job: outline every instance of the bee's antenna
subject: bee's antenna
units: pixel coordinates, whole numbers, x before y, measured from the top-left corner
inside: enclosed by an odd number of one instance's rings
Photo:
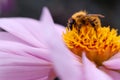
[[[106,17],[100,14],[89,14],[86,16],[97,16],[101,18],[102,18]]]

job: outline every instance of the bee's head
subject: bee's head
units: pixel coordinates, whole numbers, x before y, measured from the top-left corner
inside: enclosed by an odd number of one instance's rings
[[[68,20],[67,26],[72,30],[72,27],[75,23],[76,25],[75,19],[71,18]]]
[[[72,15],[72,19],[74,19],[76,23],[76,26],[80,26],[81,24],[85,24],[86,23],[87,13],[86,11],[80,11]]]
[[[86,16],[87,14],[87,12],[85,11],[78,11],[80,12],[76,12],[76,13],[72,15],[72,18],[77,18],[81,16]]]

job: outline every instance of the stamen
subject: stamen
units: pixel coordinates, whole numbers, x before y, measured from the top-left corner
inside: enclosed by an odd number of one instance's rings
[[[73,53],[81,57],[83,51],[85,51],[87,56],[90,60],[94,62],[98,65],[102,65],[102,62],[110,58],[114,55],[120,51],[120,35],[117,35],[117,30],[115,29],[111,29],[110,31],[110,27],[98,27],[95,31],[94,27],[87,25],[89,26],[82,26],[79,31],[80,31],[78,35],[78,28],[77,28],[73,26],[72,30],[71,30],[68,28],[66,28],[66,32],[63,34],[63,38],[66,45]]]

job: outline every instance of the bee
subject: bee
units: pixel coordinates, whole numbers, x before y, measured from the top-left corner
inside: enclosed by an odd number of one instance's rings
[[[76,13],[72,15],[72,16],[68,21],[67,26],[71,31],[73,27],[77,28],[78,32],[80,32],[80,28],[83,26],[89,26],[87,25],[94,27],[95,31],[97,27],[101,26],[101,22],[99,18],[99,17],[103,18],[104,16],[100,14],[87,14],[87,12],[85,11],[80,11]]]

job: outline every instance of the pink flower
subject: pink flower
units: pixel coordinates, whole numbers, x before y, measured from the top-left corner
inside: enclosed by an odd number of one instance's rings
[[[101,66],[98,66],[87,57],[86,58],[87,53],[86,52],[82,52],[82,56],[80,57],[76,56],[73,52],[70,51],[63,40],[63,31],[65,31],[65,30],[61,25],[55,24],[54,23],[49,12],[45,7],[40,21],[35,20],[26,18],[1,18],[0,21],[0,27],[7,31],[8,32],[0,32],[0,43],[1,41],[0,48],[0,79],[3,80],[53,80],[53,79],[56,75],[62,80],[119,80],[120,78],[120,72],[119,74],[120,66],[120,59],[119,61],[120,54],[118,53],[110,58],[110,59],[103,61]]]
[[[47,38],[45,38],[51,31],[50,32],[45,28],[55,26],[55,30],[59,33],[60,36],[63,31],[63,26],[56,24],[53,23],[51,19],[51,17],[47,9],[45,8],[44,8],[41,20],[40,21],[28,18],[1,18],[0,21],[0,28],[1,28],[7,31],[5,32],[0,32],[0,80],[53,80],[56,76],[54,73],[53,66],[51,62],[51,54],[48,49],[47,42],[45,42],[49,40],[44,40]],[[50,37],[53,38],[54,38],[54,36]]]
[[[99,60],[103,60],[105,61],[96,62],[92,61],[86,56],[87,54],[87,52],[82,52],[82,56],[81,57],[77,56],[67,48],[69,48],[69,46],[72,47],[71,45],[70,46],[68,41],[68,43],[68,47],[64,44],[67,43],[67,42],[67,38],[69,42],[70,41],[72,41],[72,39],[75,39],[74,34],[76,37],[76,33],[74,31],[76,29],[73,29],[73,33],[72,35],[72,31],[68,30],[65,31],[67,32],[63,34],[66,35],[67,35],[68,32],[69,36],[65,37],[66,39],[66,40],[63,41],[63,37],[60,35],[58,33],[55,29],[54,27],[47,27],[47,28],[43,30],[46,30],[46,33],[49,32],[49,35],[43,36],[46,38],[48,46],[49,46],[49,51],[51,54],[51,60],[53,64],[53,66],[57,74],[61,80],[119,80],[120,78],[120,72],[119,74],[120,66],[120,55],[119,51],[114,55],[110,58],[106,59],[97,59],[96,57],[101,58],[107,57],[108,56],[112,54],[109,51],[111,51],[112,50],[108,50],[109,48],[109,44],[107,45],[108,47],[108,48],[104,50],[109,52],[104,52],[108,54],[99,55],[94,58],[99,61]],[[113,29],[110,31],[109,27],[102,27],[98,28],[98,33],[95,34],[101,35],[100,39],[104,39],[104,37],[108,36],[106,42],[108,39],[108,42],[107,43],[103,42],[99,44],[104,45],[108,43],[111,43],[111,40],[113,40],[113,43],[115,42],[115,44],[113,44],[112,43],[112,48],[110,48],[114,51],[119,49],[120,47],[118,44],[120,44],[119,41],[120,41],[120,37],[116,37],[117,35],[116,30]],[[87,28],[93,30],[96,30],[92,28],[88,26]],[[84,26],[81,30],[83,29],[84,31]],[[113,47],[113,45],[115,46],[117,47]],[[98,46],[98,50],[100,50],[99,48]],[[94,50],[90,50],[93,51],[94,53]],[[100,30],[102,32],[99,32]],[[99,53],[102,54],[102,53],[103,52]],[[95,31],[91,31],[93,32]],[[70,35],[69,33],[70,31]],[[91,54],[90,56],[92,56]],[[88,32],[89,34],[89,31]],[[89,57],[89,54],[88,55]]]

